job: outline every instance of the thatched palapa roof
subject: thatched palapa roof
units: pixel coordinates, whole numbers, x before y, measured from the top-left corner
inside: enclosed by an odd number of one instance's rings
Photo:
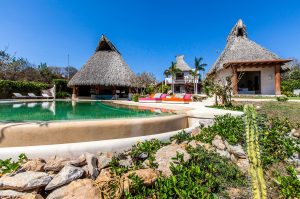
[[[184,55],[177,55],[176,58],[176,64],[177,68],[181,70],[182,71],[188,71],[192,70],[189,65],[185,62],[184,57]]]
[[[248,38],[247,30],[245,25],[240,18],[232,29],[230,33],[227,38],[227,42],[225,48],[221,54],[211,68],[209,73],[223,69],[224,65],[228,63],[243,62],[264,62],[269,61],[280,62],[287,62],[290,60],[283,60],[277,55],[271,52]],[[283,70],[287,70],[289,66],[287,63],[281,66]]]
[[[83,66],[73,77],[69,82],[67,86],[75,86],[86,85],[90,86],[93,85],[116,86],[131,86],[132,79],[135,78],[135,75],[128,66],[123,59],[120,53],[114,45],[103,35],[102,35],[98,45],[95,52],[87,62]]]

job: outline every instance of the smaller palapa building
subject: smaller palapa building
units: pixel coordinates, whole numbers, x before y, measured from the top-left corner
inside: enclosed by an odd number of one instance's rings
[[[281,73],[289,70],[289,65],[290,59],[283,59],[249,39],[247,34],[246,27],[242,20],[238,20],[228,36],[225,48],[214,64],[208,74],[213,76],[215,81],[224,81],[228,75],[231,79],[234,95],[241,94],[250,94],[273,95],[281,95]]]
[[[127,98],[129,93],[131,92],[132,84],[133,79],[137,77],[135,75],[131,70],[127,64],[126,64],[117,48],[103,35],[102,35],[98,45],[95,52],[91,57],[77,73],[73,77],[69,82],[68,86],[73,88],[73,93],[72,98],[74,99],[78,96],[82,96],[94,98],[99,99],[111,99],[115,97]]]

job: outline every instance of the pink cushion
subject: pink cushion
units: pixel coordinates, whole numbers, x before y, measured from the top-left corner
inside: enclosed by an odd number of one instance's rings
[[[169,95],[165,94],[162,94],[161,97],[162,99],[167,97]]]
[[[185,94],[184,99],[189,100],[191,99],[192,95],[193,94]]]

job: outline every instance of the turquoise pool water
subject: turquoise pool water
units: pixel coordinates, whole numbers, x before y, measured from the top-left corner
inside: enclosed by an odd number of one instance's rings
[[[160,109],[153,109],[149,110],[145,108],[140,107],[132,108],[122,106],[111,103],[105,103],[98,101],[83,101],[79,102],[65,101],[53,101],[49,102],[32,102],[22,103],[18,102],[12,103],[0,103],[0,122],[10,122],[33,121],[38,121],[77,120],[100,119],[124,118],[143,117],[151,117],[164,114],[170,114],[168,113],[162,113]]]

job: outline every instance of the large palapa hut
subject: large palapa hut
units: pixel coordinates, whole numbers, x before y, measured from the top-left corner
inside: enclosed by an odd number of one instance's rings
[[[78,96],[89,96],[93,98],[100,99],[111,99],[117,96],[126,98],[132,86],[132,79],[135,78],[135,75],[128,66],[123,59],[120,53],[114,45],[103,35],[102,35],[98,45],[94,54],[84,65],[73,77],[69,82],[68,86],[73,88],[73,93],[72,98],[76,98]]]
[[[244,24],[241,19],[235,24],[227,38],[226,47],[213,65],[208,75],[213,75],[216,81],[224,81],[229,75],[231,78],[233,90],[233,94],[251,94],[274,95],[281,95],[280,85],[281,87],[281,73],[289,69],[289,62],[292,60],[286,59],[281,59],[280,57],[259,45],[253,41],[249,40],[248,37],[245,24]]]

